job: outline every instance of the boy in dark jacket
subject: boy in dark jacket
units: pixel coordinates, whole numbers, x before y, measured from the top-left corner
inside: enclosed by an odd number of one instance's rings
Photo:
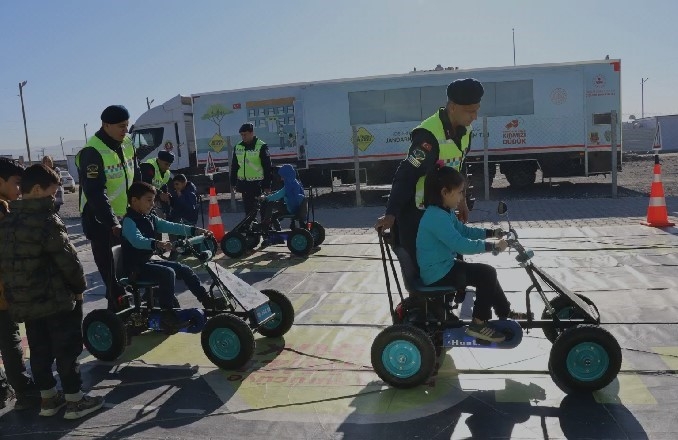
[[[122,223],[122,254],[125,273],[138,281],[150,281],[159,283],[157,294],[162,311],[161,320],[164,328],[170,333],[175,333],[184,326],[173,311],[175,284],[176,278],[182,279],[189,289],[206,308],[214,308],[220,305],[212,303],[212,299],[193,270],[187,265],[172,261],[151,259],[155,250],[165,252],[173,249],[170,242],[155,239],[157,233],[165,233],[183,236],[199,234],[212,235],[209,231],[197,227],[173,223],[162,219],[151,213],[157,189],[145,182],[134,182],[127,191],[129,207]]]
[[[283,184],[282,188],[273,193],[262,197],[263,201],[262,210],[262,227],[265,231],[271,228],[272,218],[273,213],[276,212],[280,215],[291,214],[297,214],[302,203],[305,198],[304,189],[302,185],[296,178],[296,173],[295,168],[288,164],[284,164],[278,170],[278,175],[281,177]],[[262,248],[272,244],[267,237],[261,244]]]
[[[10,316],[8,310],[9,306],[5,298],[3,285],[0,279],[0,351],[6,372],[0,367],[0,409],[4,408],[6,404],[12,397],[16,398],[14,406],[14,410],[22,410],[39,405],[40,400],[38,391],[26,369],[24,361],[24,354],[21,344],[21,338],[18,324]],[[0,158],[0,215],[0,219],[9,211],[7,202],[18,199],[21,193],[20,186],[23,168],[10,159],[6,158]]]
[[[42,398],[40,416],[53,416],[66,405],[65,419],[77,419],[101,408],[104,402],[103,397],[90,397],[81,391],[81,379],[77,365],[77,360],[82,351],[82,294],[86,288],[83,270],[76,251],[70,242],[64,225],[54,210],[55,195],[59,187],[60,177],[51,169],[43,165],[33,165],[23,172],[21,184],[22,199],[10,202],[10,211],[0,223],[0,271],[3,277],[10,314],[15,321],[24,322],[30,351],[31,369]],[[52,365],[55,361],[64,392],[56,390],[57,383],[52,374]]]
[[[193,226],[197,223],[200,206],[198,202],[197,189],[194,183],[190,182],[184,174],[177,174],[173,179],[173,188],[170,192],[171,198],[171,213],[169,219],[171,222],[184,224]]]

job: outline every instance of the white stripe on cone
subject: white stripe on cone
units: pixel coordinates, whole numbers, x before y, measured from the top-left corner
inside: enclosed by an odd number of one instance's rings
[[[222,224],[222,220],[220,216],[214,216],[209,218],[209,225],[211,225]]]
[[[665,199],[664,197],[650,197],[649,204],[649,206],[660,207],[666,206]]]

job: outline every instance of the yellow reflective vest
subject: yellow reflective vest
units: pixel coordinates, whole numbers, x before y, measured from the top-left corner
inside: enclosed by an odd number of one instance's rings
[[[157,159],[150,159],[145,162],[151,164],[154,168],[154,176],[152,180],[152,184],[155,188],[159,190],[170,181],[170,174],[169,170],[165,172],[164,176],[162,175],[157,162]]]
[[[130,138],[126,136],[121,144],[124,161],[122,164],[117,153],[110,148],[101,140],[97,136],[92,136],[84,148],[91,147],[98,151],[103,160],[104,173],[106,178],[106,193],[113,212],[117,216],[121,217],[125,215],[127,208],[127,191],[133,182],[134,174],[134,147]],[[80,212],[82,212],[87,201],[84,191],[81,191],[80,200]],[[76,165],[80,170],[80,155],[76,155]],[[82,171],[81,178],[84,178]]]
[[[471,125],[466,127],[466,133],[461,139],[461,147],[460,149],[452,139],[446,139],[445,131],[438,111],[436,113],[423,121],[415,130],[422,128],[432,133],[439,143],[439,155],[438,159],[444,161],[445,165],[461,171],[461,166],[465,155],[469,147],[472,129]],[[415,204],[420,209],[424,209],[424,190],[425,176],[421,176],[417,182],[415,192]]]
[[[260,152],[264,144],[265,143],[258,138],[253,150],[247,150],[245,146],[241,142],[236,145],[235,150],[235,154],[239,167],[237,173],[237,179],[244,181],[259,181],[264,179],[264,171],[260,156]]]

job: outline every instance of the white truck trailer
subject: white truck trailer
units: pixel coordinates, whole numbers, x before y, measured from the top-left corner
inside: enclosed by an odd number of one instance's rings
[[[488,160],[491,180],[497,167],[514,187],[534,183],[537,169],[541,169],[543,177],[586,176],[611,172],[611,111],[621,114],[620,60],[605,60],[491,68],[412,72],[404,74],[332,80],[199,93],[188,96],[178,95],[141,115],[135,122],[132,132],[141,159],[163,148],[175,152],[174,168],[193,174],[202,173],[209,152],[222,171],[227,171],[233,147],[240,139],[237,129],[246,121],[254,123],[256,135],[268,144],[273,161],[296,164],[306,185],[329,185],[335,177],[351,179],[356,159],[369,184],[390,183],[395,169],[409,148],[411,130],[446,102],[446,86],[455,79],[473,77],[481,81],[485,88],[468,162],[475,176],[482,176],[483,146],[482,118],[487,116]],[[617,141],[621,145],[621,126],[617,125]],[[619,147],[617,165],[621,170],[621,152]]]

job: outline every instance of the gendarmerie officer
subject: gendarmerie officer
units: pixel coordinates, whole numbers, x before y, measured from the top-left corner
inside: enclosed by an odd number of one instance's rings
[[[121,227],[119,220],[125,215],[127,208],[127,190],[134,180],[139,180],[139,170],[132,141],[127,135],[129,122],[129,113],[123,105],[110,105],[101,114],[102,127],[87,142],[86,146],[76,155],[76,164],[78,168],[80,181],[80,207],[84,235],[90,240],[94,259],[106,288],[109,309],[116,310],[118,306],[118,299],[124,294],[124,290],[117,282],[113,265],[112,247],[120,243]]]

